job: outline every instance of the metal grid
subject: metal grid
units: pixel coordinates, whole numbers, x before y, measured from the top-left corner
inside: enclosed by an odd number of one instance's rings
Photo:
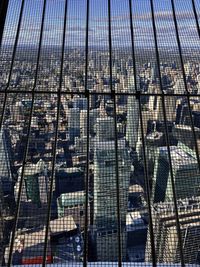
[[[37,98],[43,97],[49,99],[54,95],[56,99],[56,109],[54,132],[54,139],[51,152],[51,169],[49,179],[49,187],[47,197],[46,218],[43,251],[42,266],[46,266],[48,257],[49,236],[54,185],[54,179],[56,170],[59,128],[61,117],[61,101],[62,97],[73,97],[76,95],[84,96],[87,100],[86,118],[87,124],[85,179],[85,197],[84,242],[82,265],[87,266],[89,260],[88,233],[90,226],[88,222],[89,218],[90,170],[90,159],[91,155],[90,132],[91,124],[90,120],[91,106],[91,97],[96,96],[107,97],[111,99],[113,107],[114,136],[115,184],[116,196],[117,234],[118,266],[122,266],[123,258],[122,244],[123,240],[122,229],[122,217],[120,193],[121,191],[119,168],[120,161],[119,156],[119,146],[120,140],[118,136],[117,111],[117,97],[125,96],[136,100],[139,114],[144,174],[144,186],[146,194],[147,206],[149,222],[149,231],[151,251],[151,261],[153,266],[157,266],[158,256],[158,252],[155,237],[155,221],[156,216],[153,210],[152,198],[147,157],[148,152],[144,127],[143,102],[144,98],[151,97],[159,98],[161,102],[161,112],[163,117],[164,127],[164,136],[167,152],[171,184],[173,209],[176,228],[178,249],[177,262],[181,262],[181,266],[185,266],[185,256],[184,243],[181,230],[182,217],[178,204],[179,200],[175,181],[174,164],[172,157],[172,150],[168,122],[169,113],[167,103],[167,99],[172,98],[184,98],[186,102],[194,146],[195,156],[197,163],[199,172],[200,164],[197,132],[195,128],[191,104],[192,99],[200,97],[198,93],[190,92],[185,69],[185,51],[182,42],[181,34],[179,31],[179,14],[176,10],[181,3],[177,0],[170,0],[166,1],[170,8],[169,12],[173,18],[172,22],[174,26],[174,36],[176,40],[177,57],[180,62],[180,72],[183,79],[183,92],[167,92],[163,84],[160,55],[159,40],[159,35],[156,22],[158,15],[155,10],[156,1],[151,0],[138,2],[129,0],[126,1],[128,8],[127,12],[130,29],[131,47],[131,55],[133,63],[134,90],[130,91],[121,92],[114,88],[113,65],[114,52],[113,45],[112,10],[115,1],[103,1],[102,7],[106,10],[107,21],[106,22],[108,39],[107,37],[109,79],[108,84],[109,89],[107,92],[101,91],[91,91],[89,87],[89,76],[91,76],[89,68],[89,61],[90,13],[91,9],[90,7],[92,0],[85,1],[86,8],[85,21],[85,40],[82,45],[85,50],[84,55],[85,59],[84,90],[76,91],[70,90],[66,91],[62,91],[64,74],[65,50],[65,46],[67,38],[67,27],[69,7],[69,1],[60,1],[64,12],[61,16],[62,28],[60,51],[59,74],[58,88],[55,91],[53,87],[49,90],[42,86],[42,89],[38,90],[37,85],[39,74],[42,49],[43,43],[46,12],[46,7],[49,2],[48,0],[40,1],[40,8],[42,7],[41,17],[39,23],[38,47],[36,53],[33,85],[31,90],[24,88],[20,91],[12,85],[12,77],[16,59],[23,52],[19,52],[19,40],[23,37],[22,30],[24,14],[31,5],[28,0],[21,0],[20,4],[14,41],[12,49],[12,55],[9,67],[7,80],[6,84],[0,92],[3,100],[0,125],[2,130],[4,128],[7,116],[7,108],[12,98],[18,95],[30,98],[30,104],[27,121],[24,145],[24,151],[22,160],[18,194],[16,204],[13,227],[11,232],[8,256],[6,266],[11,266],[13,259],[13,254],[16,236],[19,226],[21,202],[26,170],[29,160],[32,121],[34,114],[35,105]],[[158,73],[157,82],[159,88],[159,92],[145,92],[141,90],[137,81],[138,73],[137,59],[135,41],[136,36],[134,23],[135,13],[135,7],[138,3],[140,9],[143,5],[148,6],[152,28],[152,36],[154,44],[155,62]],[[189,0],[191,7],[190,14],[195,24],[195,30],[199,38],[199,16],[196,5],[198,1],[193,0]],[[0,9],[1,19],[0,24],[4,26],[8,5],[8,1],[2,1]],[[1,49],[4,49],[2,42],[4,40],[3,32],[0,32]],[[9,0],[9,5],[13,4],[13,0]],[[4,33],[6,37],[6,29]]]

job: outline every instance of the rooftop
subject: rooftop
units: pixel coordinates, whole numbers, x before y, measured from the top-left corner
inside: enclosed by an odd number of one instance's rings
[[[61,218],[60,218],[50,221],[50,228],[51,234],[56,234],[68,231],[71,231],[77,228],[73,218],[72,216],[66,216]]]

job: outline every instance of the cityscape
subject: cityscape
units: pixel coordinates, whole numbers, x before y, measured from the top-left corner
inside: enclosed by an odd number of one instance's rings
[[[47,264],[83,263],[86,251],[88,262],[108,262],[118,262],[120,256],[123,263],[152,263],[155,258],[157,263],[182,264],[200,265],[200,161],[199,157],[200,145],[200,72],[199,39],[194,45],[184,44],[180,54],[178,43],[173,43],[171,47],[161,42],[156,51],[156,45],[137,45],[135,51],[128,45],[111,46],[107,45],[90,46],[87,53],[83,44],[70,46],[62,50],[62,38],[57,46],[54,41],[48,46],[48,37],[44,45],[31,43],[20,44],[20,36],[14,44],[3,43],[0,52],[0,110],[1,114],[0,139],[0,266],[42,264],[44,257]],[[157,37],[152,29],[152,38]],[[44,38],[41,31],[40,36]]]

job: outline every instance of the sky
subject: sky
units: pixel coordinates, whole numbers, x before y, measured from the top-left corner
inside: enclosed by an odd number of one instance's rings
[[[25,4],[19,38],[18,45],[34,45],[38,46],[39,41],[43,4],[43,0],[25,0]],[[68,0],[68,4],[67,23],[65,45],[71,47],[83,46],[85,42],[86,8],[86,0]],[[107,0],[90,0],[89,37],[89,46],[103,47],[108,48],[108,17]],[[150,0],[132,0],[132,5],[135,45],[143,47],[150,46],[154,44],[151,15]],[[129,0],[111,0],[112,38],[113,47],[131,47],[130,33]],[[43,45],[56,45],[61,46],[62,42],[64,17],[64,10],[65,0],[47,0],[44,28],[43,41]],[[182,46],[200,47],[200,41],[197,32],[192,7],[191,0],[174,0]],[[171,0],[154,0],[154,8],[159,46],[177,46],[172,13],[171,4]],[[21,4],[21,0],[10,0],[4,35],[3,44],[7,44],[11,45],[14,43]],[[195,0],[197,5],[197,10],[199,14],[199,24],[200,22],[200,0]]]

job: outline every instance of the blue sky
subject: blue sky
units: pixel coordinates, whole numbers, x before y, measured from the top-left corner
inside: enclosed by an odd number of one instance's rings
[[[108,19],[107,0],[90,0],[89,45],[100,47],[108,47]],[[85,40],[86,10],[86,0],[68,0],[67,32],[65,42],[66,46],[79,46],[84,44]],[[25,4],[22,25],[19,40],[19,44],[33,45],[38,45],[40,30],[43,4],[43,0],[25,0]],[[111,0],[112,30],[112,35],[113,47],[126,47],[130,46],[129,8],[128,0]],[[133,10],[133,20],[136,46],[148,46],[154,43],[151,19],[150,4],[149,0],[132,0]],[[47,0],[47,6],[45,20],[43,42],[44,45],[61,45],[62,41],[62,34],[64,14],[64,0]],[[159,46],[176,45],[176,41],[170,0],[154,0],[156,22],[158,37]],[[174,0],[177,13],[178,24],[180,32],[181,40],[183,46],[200,46],[192,10],[191,0]],[[21,3],[21,0],[10,0],[10,4],[6,23],[6,27],[4,37],[4,43],[14,44],[14,42]],[[196,0],[199,13],[200,13],[200,0]]]

